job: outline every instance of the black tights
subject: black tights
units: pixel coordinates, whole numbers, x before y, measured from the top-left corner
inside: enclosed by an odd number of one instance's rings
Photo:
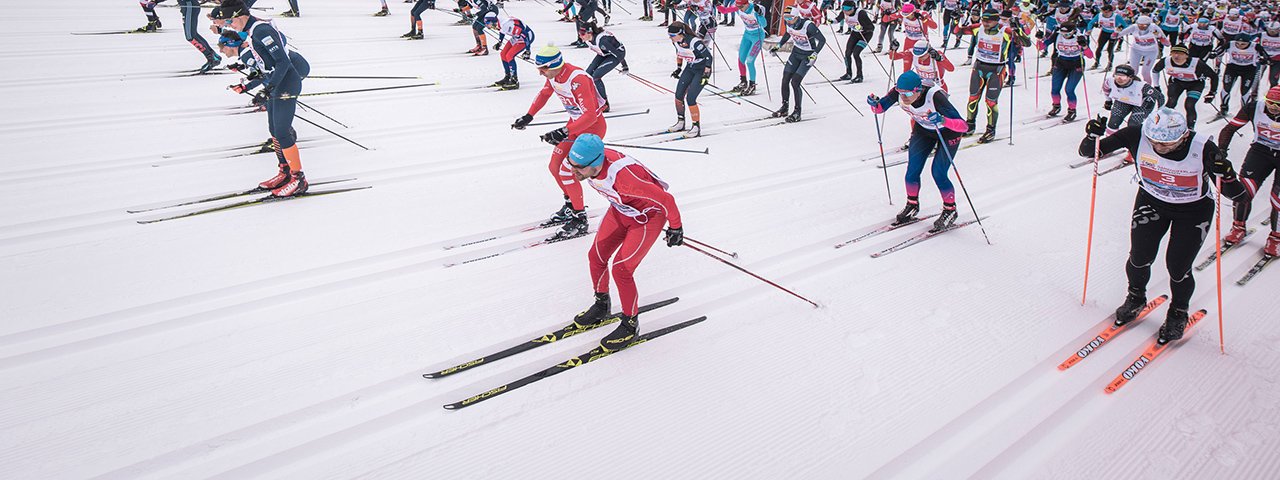
[[[1208,197],[1186,204],[1173,204],[1156,199],[1143,190],[1139,190],[1133,212],[1131,231],[1131,248],[1126,268],[1129,285],[1129,293],[1145,297],[1146,288],[1151,276],[1151,268],[1159,249],[1161,240],[1168,234],[1166,265],[1170,276],[1171,308],[1187,309],[1195,288],[1192,267],[1210,227],[1214,213],[1214,201]]]

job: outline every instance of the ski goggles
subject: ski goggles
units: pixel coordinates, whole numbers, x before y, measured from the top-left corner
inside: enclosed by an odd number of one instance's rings
[[[218,42],[218,46],[224,46],[232,48],[237,48],[241,46],[247,38],[247,33],[228,30],[223,30]]]

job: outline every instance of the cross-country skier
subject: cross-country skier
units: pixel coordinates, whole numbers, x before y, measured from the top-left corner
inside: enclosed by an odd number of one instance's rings
[[[1121,38],[1128,36],[1132,37],[1129,55],[1129,63],[1136,71],[1140,71],[1144,82],[1152,84],[1151,69],[1158,55],[1159,45],[1169,46],[1171,43],[1162,30],[1153,26],[1151,17],[1143,14],[1137,18],[1134,25],[1128,26],[1115,35]]]
[[[1208,60],[1212,51],[1214,50],[1215,40],[1224,41],[1222,33],[1216,26],[1212,25],[1207,17],[1201,17],[1196,21],[1194,26],[1187,28],[1182,34],[1185,39],[1188,49],[1190,55],[1204,61]]]
[[[300,13],[297,0],[287,0],[290,6],[290,10],[286,11],[281,14],[282,17],[300,17]]]
[[[1105,133],[1109,135],[1120,129],[1127,116],[1129,126],[1141,125],[1148,115],[1163,104],[1163,96],[1159,90],[1137,78],[1133,67],[1126,64],[1115,66],[1114,73],[1103,82],[1102,89],[1105,98],[1104,109],[1111,111]]]
[[[495,51],[499,51],[505,74],[504,78],[492,85],[505,90],[519,89],[519,84],[517,64],[515,59],[517,55],[523,55],[527,60],[535,34],[526,24],[516,17],[507,16],[500,19],[498,14],[494,12],[486,14],[485,22],[487,27],[499,32],[497,41],[493,47]],[[502,45],[505,39],[507,45]]]
[[[932,48],[927,39],[919,39],[911,48],[900,52],[891,51],[888,56],[890,60],[902,59],[910,62],[907,70],[915,72],[920,76],[925,87],[939,86],[948,91],[944,77],[945,72],[954,70],[954,65],[942,52]]]
[[[428,9],[435,10],[435,0],[417,0],[411,10],[411,28],[409,32],[400,37],[412,40],[419,40],[423,39],[425,33],[422,24],[421,15]]]
[[[967,127],[966,136],[971,135],[975,132],[979,102],[985,98],[987,110],[987,124],[985,132],[979,139],[978,143],[988,143],[994,140],[999,113],[998,106],[999,95],[1005,84],[1006,65],[1011,47],[1015,43],[1024,47],[1030,46],[1030,39],[1026,37],[1021,29],[1000,25],[1000,13],[993,9],[988,9],[983,12],[981,23],[960,28],[961,33],[975,32],[975,40],[977,60],[972,70],[967,108]]]
[[[1052,117],[1057,115],[1061,108],[1061,92],[1065,84],[1068,105],[1067,112],[1063,119],[1064,123],[1074,121],[1076,117],[1076,87],[1083,77],[1083,71],[1085,63],[1084,57],[1090,57],[1094,54],[1088,48],[1089,36],[1078,32],[1072,20],[1061,24],[1046,38],[1040,41],[1040,49],[1044,49],[1051,43],[1054,47],[1052,66],[1052,86],[1051,90],[1052,106],[1047,116]]]
[[[682,131],[686,129],[685,110],[687,105],[692,120],[692,124],[683,138],[691,138],[700,136],[700,110],[697,104],[697,98],[702,89],[709,81],[713,60],[712,54],[703,41],[695,36],[690,26],[682,22],[673,22],[668,27],[669,36],[676,52],[678,67],[672,76],[678,79],[674,92],[677,122],[665,131],[669,133]]]
[[[564,225],[549,241],[558,241],[585,235],[589,232],[581,186],[575,178],[565,160],[575,139],[581,134],[588,133],[602,137],[606,132],[606,123],[601,111],[604,105],[595,88],[593,79],[580,68],[564,62],[560,50],[553,45],[548,44],[540,49],[535,56],[535,64],[539,72],[547,81],[527,112],[513,123],[512,128],[523,130],[553,94],[559,98],[570,117],[567,125],[542,135],[541,139],[554,146],[548,169],[558,183],[565,197],[565,205],[541,226]]]
[[[912,132],[908,145],[908,165],[905,179],[907,196],[907,204],[897,216],[894,225],[914,220],[919,210],[919,195],[921,174],[930,154],[934,153],[931,172],[943,200],[943,210],[934,223],[932,231],[942,230],[953,225],[957,216],[954,187],[949,178],[949,171],[962,135],[967,127],[959,112],[950,102],[947,93],[940,86],[927,87],[922,84],[920,76],[911,70],[898,77],[895,87],[882,98],[871,95],[867,100],[875,113],[882,113],[896,103],[912,118]]]
[[[914,56],[910,53],[916,42],[927,41],[929,28],[937,28],[937,23],[928,13],[918,9],[911,3],[904,4],[899,13],[891,16],[901,25],[905,37],[898,55],[903,61],[903,71],[909,70]]]
[[[893,0],[879,0],[878,9],[876,15],[880,23],[879,33],[877,39],[878,44],[873,53],[879,53],[883,50],[884,44],[884,38],[887,33],[890,43],[890,50],[896,50],[896,48],[892,48],[897,42],[895,38],[895,33],[899,25],[899,19],[897,15],[898,8]]]
[[[603,111],[608,112],[610,108],[606,91],[602,77],[621,65],[621,72],[625,74],[629,69],[625,60],[626,52],[625,46],[610,32],[588,21],[588,23],[579,24],[579,34],[580,40],[585,41],[596,56],[585,70],[594,80],[597,92],[604,101]]]
[[[1152,73],[1158,74],[1163,71],[1167,71],[1168,75],[1166,108],[1174,108],[1184,91],[1187,96],[1185,102],[1185,115],[1189,124],[1194,125],[1198,117],[1196,106],[1200,101],[1206,78],[1211,82],[1208,94],[1204,96],[1204,102],[1211,105],[1218,87],[1218,79],[1213,69],[1202,59],[1190,55],[1188,47],[1184,45],[1175,45],[1170,50],[1170,55],[1157,61]]]
[[[1280,82],[1280,21],[1270,21],[1265,24],[1265,29],[1258,37],[1258,44],[1265,53],[1265,58],[1262,59],[1262,64],[1261,68],[1269,67],[1267,76],[1269,81],[1269,86],[1274,87]]]
[[[1222,97],[1218,117],[1225,117],[1229,111],[1231,90],[1237,79],[1240,81],[1239,88],[1242,103],[1253,101],[1255,77],[1258,73],[1259,65],[1267,55],[1263,49],[1255,43],[1250,35],[1241,33],[1236,35],[1229,45],[1220,46],[1213,56],[1225,56],[1225,66],[1222,73]]]
[[[301,92],[302,75],[295,66],[286,47],[286,38],[269,22],[262,21],[249,15],[247,8],[241,0],[224,0],[216,19],[225,21],[224,38],[240,32],[244,47],[248,47],[264,76],[260,97],[265,100],[270,130],[280,169],[276,176],[259,184],[259,188],[272,190],[272,195],[279,197],[295,196],[306,192],[308,185],[303,172],[292,124],[298,102],[296,96]]]
[[[497,8],[495,4],[489,0],[470,0],[475,4],[470,13],[474,15],[471,24],[476,43],[476,47],[464,53],[470,53],[476,56],[483,56],[488,54],[487,37],[484,30],[485,26],[484,22],[489,13],[497,14]]]
[[[1086,28],[1091,31],[1096,27],[1100,29],[1094,54],[1094,63],[1089,70],[1098,69],[1105,47],[1108,63],[1103,71],[1110,71],[1113,65],[1114,51],[1121,38],[1115,33],[1127,27],[1127,22],[1122,15],[1116,12],[1114,6],[1108,3],[1103,5],[1100,12],[1093,17]]]
[[[147,24],[134,30],[133,33],[145,33],[154,32],[162,28],[162,24],[157,13],[154,11],[157,4],[165,0],[140,0],[139,3],[144,12],[144,14],[147,18]]]
[[[846,73],[837,80],[848,80],[852,83],[861,83],[863,79],[862,59],[860,57],[861,52],[868,47],[869,43],[874,35],[875,23],[869,10],[859,4],[857,0],[844,0],[841,7],[844,18],[844,25],[848,25],[849,37],[844,50]],[[853,66],[856,66],[856,75],[853,75]]]
[[[756,59],[762,48],[763,40],[767,35],[766,29],[768,24],[765,8],[752,0],[737,0],[736,7],[744,23],[744,31],[738,51],[738,63],[740,75],[740,83],[731,90],[745,96],[754,95],[756,88]]]
[[[609,293],[610,272],[617,286],[622,312],[619,326],[601,340],[601,346],[607,350],[619,350],[633,344],[638,328],[638,295],[633,274],[663,230],[664,223],[670,225],[664,240],[669,247],[683,245],[683,229],[679,211],[673,196],[667,192],[668,185],[638,161],[614,150],[605,148],[599,136],[584,133],[573,146],[566,161],[575,178],[586,182],[609,201],[611,205],[604,217],[588,255],[595,302],[592,306],[575,317],[574,324],[580,328],[598,325],[608,319],[612,308]]]
[[[380,0],[381,4],[381,9],[372,16],[383,17],[389,15],[389,10],[387,5],[386,0]]]
[[[781,83],[782,105],[780,109],[773,113],[773,117],[786,117],[786,122],[799,122],[801,118],[801,108],[803,97],[802,80],[817,59],[817,54],[826,43],[826,39],[814,22],[799,15],[798,10],[791,6],[783,16],[786,27],[786,31],[775,46],[771,48],[771,53],[775,55],[781,45],[790,39],[793,45],[790,55],[785,63]],[[788,116],[789,95],[793,89],[796,96],[796,105],[794,111]]]
[[[1085,158],[1101,155],[1124,148],[1137,160],[1140,178],[1139,188],[1132,215],[1130,252],[1126,267],[1128,294],[1126,300],[1115,312],[1115,325],[1123,325],[1133,320],[1146,303],[1146,289],[1161,241],[1168,234],[1166,264],[1170,278],[1171,300],[1166,319],[1159,332],[1159,340],[1163,343],[1179,339],[1183,336],[1190,301],[1195,288],[1192,266],[1212,223],[1215,207],[1210,188],[1216,176],[1222,179],[1222,194],[1234,199],[1244,195],[1244,189],[1236,179],[1236,173],[1209,135],[1197,133],[1189,128],[1183,115],[1172,109],[1162,108],[1146,119],[1141,126],[1131,125],[1099,140],[1106,128],[1101,118],[1090,120],[1086,127],[1087,136],[1080,143],[1078,153]]]
[[[1252,201],[1261,185],[1280,165],[1280,86],[1270,87],[1263,101],[1246,103],[1230,122],[1220,131],[1219,140],[1224,156],[1236,132],[1246,123],[1253,122],[1255,135],[1240,168],[1245,194],[1234,199],[1232,229],[1223,241],[1224,245],[1232,245],[1240,242],[1246,234],[1245,224],[1251,213]],[[1277,256],[1280,252],[1280,182],[1273,182],[1270,197],[1271,209],[1270,220],[1271,231],[1264,248],[1265,255]]]

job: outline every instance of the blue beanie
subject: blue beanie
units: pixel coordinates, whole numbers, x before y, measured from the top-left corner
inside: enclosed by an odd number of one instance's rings
[[[900,92],[911,92],[920,89],[922,84],[920,76],[915,71],[908,71],[901,74],[898,78],[896,84],[896,89]]]
[[[590,167],[598,165],[603,162],[604,145],[602,140],[597,134],[580,134],[574,141],[569,154],[569,160],[574,164],[584,167]]]

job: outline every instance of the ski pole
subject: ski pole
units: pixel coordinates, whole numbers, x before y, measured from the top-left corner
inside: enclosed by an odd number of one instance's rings
[[[656,90],[660,92],[674,95],[674,92],[662,86],[629,72],[625,75],[636,80],[652,89]]]
[[[1037,77],[1035,92],[1035,108],[1036,112],[1039,112],[1039,98],[1040,72],[1040,63],[1037,57],[1036,64],[1037,67],[1036,72],[1037,72],[1036,79]],[[1052,66],[1051,71],[1052,73]]]
[[[726,94],[763,109],[772,113],[774,111],[769,108],[758,104],[745,98],[740,95],[725,91],[716,86],[712,84],[708,84],[708,87],[711,87],[719,91],[724,94]]]
[[[840,58],[843,60],[844,56],[843,48],[839,44],[839,42],[834,42],[836,43],[836,47],[839,51]],[[832,32],[832,38],[838,38],[838,37],[831,23],[828,23],[829,30]]]
[[[296,115],[294,117],[301,120],[325,131],[344,140],[357,146],[365,150],[370,150],[370,149],[345,137],[341,135],[300,116]]]
[[[350,128],[350,127],[335,119],[323,113],[309,105],[305,104],[301,101],[297,101],[299,105],[324,117],[345,128]]]
[[[739,258],[736,252],[727,252],[702,242],[692,239],[688,237],[684,237],[683,241],[694,243],[692,244],[700,245],[709,249],[730,257],[735,259]]]
[[[1091,109],[1089,102],[1087,80],[1087,76],[1085,73],[1082,64],[1081,71],[1082,75],[1081,82],[1084,92],[1084,95],[1086,107],[1086,112],[1088,117],[1092,118]]]
[[[610,115],[604,115],[603,118],[609,119],[623,117],[647,114],[651,111],[649,109],[644,110],[646,111],[625,113]],[[563,123],[563,120],[559,121],[553,121],[533,123],[528,124],[527,126],[539,126],[557,124]]]
[[[713,47],[715,50],[726,64],[727,68],[732,72],[732,66],[725,56],[723,54],[716,44],[713,44]]]
[[[712,258],[753,277],[809,303],[816,308],[821,308],[818,304],[785,288],[780,286],[773,282],[759,276],[735,264],[696,247],[688,243],[684,243],[683,245]]]
[[[873,119],[875,122],[878,142],[880,151],[880,155],[882,162],[882,170],[884,173],[886,184],[886,189],[890,206],[893,205],[892,200],[891,188],[889,179],[887,175],[887,165],[883,148],[883,144],[881,131],[881,127],[879,119],[879,114],[873,111]]]
[[[767,61],[760,61],[761,71],[765,81],[766,85],[766,92],[768,96],[770,102],[772,102],[771,89],[769,85],[767,74]],[[763,40],[760,41],[763,47]],[[754,59],[751,60],[754,62]]]
[[[1223,313],[1221,260],[1222,248],[1221,237],[1221,187],[1222,179],[1220,175],[1216,179],[1215,234],[1216,255],[1219,261],[1215,262],[1216,267],[1217,285],[1217,296],[1219,324],[1220,347],[1222,355],[1225,355],[1225,348],[1223,328]]]
[[[424,77],[418,76],[325,76],[309,75],[304,79],[416,79],[420,80]]]
[[[738,105],[743,104],[739,101],[735,100],[733,95],[718,88],[715,89],[719,91],[711,91],[710,93],[715,96],[726,100]],[[709,83],[705,86],[712,86],[714,85]]]
[[[967,192],[957,168],[953,157],[951,153],[947,148],[946,143],[936,125],[930,127],[935,131],[940,141],[939,148],[942,149],[951,165],[953,170],[957,174],[957,179],[968,202],[971,208],[988,244],[992,245],[981,221],[981,217],[977,213],[970,196]]]
[[[1092,236],[1094,224],[1094,217],[1096,202],[1096,197],[1098,173],[1098,166],[1100,158],[1100,137],[1095,139],[1095,152],[1093,164],[1094,175],[1093,175],[1089,223],[1087,240],[1086,261],[1086,266],[1084,280],[1084,288],[1082,294],[1082,305],[1085,304],[1087,297],[1087,287],[1091,262],[1091,256]]]
[[[867,50],[871,52],[873,58],[886,74],[888,76],[889,76],[891,81],[893,80],[893,76],[887,68],[883,64],[880,60],[879,57],[874,50]]]
[[[287,99],[303,97],[352,93],[388,90],[410,88],[430,86],[439,85],[439,82],[432,82],[432,83],[398,86],[369,88],[361,89],[338,91],[328,92],[306,93],[294,95],[285,95],[277,98],[282,99]]]
[[[650,150],[667,151],[680,153],[709,154],[709,148],[703,150],[703,151],[680,149],[659,147],[636,145],[609,143],[605,143],[606,146],[617,147],[643,149]]]
[[[858,112],[862,116],[866,115],[858,109],[843,93],[843,92],[838,89],[830,79],[817,68],[815,63],[812,67],[814,71],[818,72],[831,87],[836,90],[839,95],[846,100],[846,102]]]
[[[1008,145],[1013,145],[1012,138],[1013,138],[1014,122],[1013,124],[1014,116],[1014,100],[1016,89],[1014,88],[1009,88],[1010,92],[1010,110],[1009,114],[1010,132],[1008,139]],[[1026,70],[1024,67],[1024,71]]]

